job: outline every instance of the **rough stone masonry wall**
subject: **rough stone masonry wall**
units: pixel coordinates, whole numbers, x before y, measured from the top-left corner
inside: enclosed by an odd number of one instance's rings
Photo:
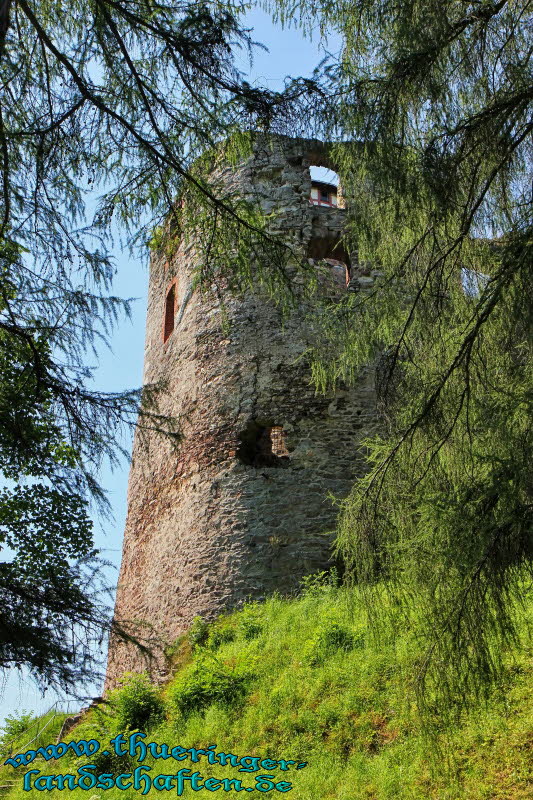
[[[283,321],[275,305],[252,293],[240,298],[225,297],[229,328],[222,328],[219,303],[214,295],[190,292],[194,252],[180,247],[170,264],[161,256],[152,259],[146,331],[145,382],[167,381],[161,409],[180,417],[183,439],[177,451],[157,435],[135,437],[128,493],[128,512],[114,617],[146,624],[144,630],[169,643],[187,628],[197,614],[210,619],[250,598],[261,598],[274,591],[291,592],[303,576],[328,566],[336,509],[327,494],[344,497],[365,466],[357,442],[376,427],[374,373],[366,369],[355,388],[341,387],[325,396],[315,393],[304,355],[311,333],[300,312]],[[256,141],[254,158],[236,170],[226,169],[224,179],[261,202],[265,211],[282,210],[277,223],[287,234],[297,232],[302,249],[318,257],[336,256],[326,250],[341,235],[345,210],[311,206],[309,164],[327,164],[318,144],[278,137],[273,144]],[[106,687],[113,687],[124,671],[146,669],[146,663],[135,648],[111,640]],[[286,455],[261,459],[261,430],[281,425]],[[176,327],[165,344],[162,337],[165,294],[173,279],[176,293]],[[353,268],[351,287],[370,288],[372,274],[361,275]],[[338,276],[333,266],[331,280],[339,292]],[[158,670],[164,675],[163,661],[157,661]]]

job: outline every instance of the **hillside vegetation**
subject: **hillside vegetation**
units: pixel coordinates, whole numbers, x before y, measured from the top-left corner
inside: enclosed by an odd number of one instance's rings
[[[175,669],[172,679],[159,691],[142,676],[131,676],[109,698],[109,703],[89,712],[81,723],[64,738],[66,742],[95,739],[102,745],[94,755],[77,755],[69,749],[61,758],[48,760],[38,756],[28,765],[1,767],[0,785],[15,780],[15,787],[5,795],[13,800],[31,797],[130,800],[141,796],[144,785],[122,789],[91,786],[90,775],[131,773],[141,763],[151,768],[142,775],[174,775],[181,769],[200,772],[201,780],[217,779],[199,792],[185,779],[182,797],[205,797],[218,789],[220,797],[244,796],[247,788],[257,796],[289,796],[294,800],[413,800],[435,798],[442,800],[525,800],[533,797],[532,773],[533,737],[531,721],[532,649],[524,614],[520,655],[509,661],[504,684],[489,699],[480,699],[475,709],[439,720],[435,715],[432,737],[423,732],[416,710],[413,687],[421,652],[406,624],[382,633],[379,643],[370,636],[362,611],[347,591],[310,579],[300,597],[290,600],[273,597],[263,604],[253,604],[208,626],[198,619],[190,632],[178,640],[170,653]],[[122,731],[126,747],[132,731],[146,732],[145,744],[151,741],[177,748],[173,756],[157,758],[138,749],[134,757],[114,755],[110,740]],[[32,781],[45,775],[70,774],[79,779],[78,768],[93,763],[83,788],[37,789]],[[166,789],[163,778],[161,789],[151,788],[147,797],[177,796],[176,778]],[[208,753],[234,754],[233,764],[208,763]],[[31,738],[22,733],[10,749],[13,754]],[[23,790],[23,773],[34,770],[29,791]],[[45,733],[33,747],[57,741]],[[190,748],[207,750],[205,754],[190,752]],[[222,784],[223,779],[242,782]]]

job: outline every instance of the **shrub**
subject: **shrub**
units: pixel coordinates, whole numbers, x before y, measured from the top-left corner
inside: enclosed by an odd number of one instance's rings
[[[319,648],[327,653],[332,653],[338,650],[350,651],[354,645],[354,637],[353,633],[343,626],[333,622],[328,627],[324,627],[319,633],[318,640],[318,644]]]
[[[205,645],[207,641],[209,633],[209,624],[200,616],[196,616],[193,620],[191,627],[188,632],[189,642],[193,648],[199,646]]]
[[[340,650],[347,652],[362,644],[363,640],[362,636],[356,637],[351,630],[335,621],[331,620],[321,625],[317,630],[314,637],[307,644],[305,650],[305,656],[309,663],[314,666],[321,663],[326,658],[334,654]]]
[[[218,704],[232,707],[240,704],[246,693],[248,683],[252,676],[250,672],[231,670],[214,658],[210,660],[202,659],[196,664],[194,668],[180,678],[169,691],[169,698],[174,707],[184,715],[207,708],[210,704]]]
[[[309,596],[314,597],[330,593],[340,586],[340,580],[337,568],[333,567],[329,571],[325,570],[303,577],[300,582],[300,591],[303,596]]]
[[[189,642],[194,649],[201,647],[206,647],[211,650],[216,650],[224,644],[229,643],[235,640],[237,636],[235,624],[223,617],[210,625],[202,617],[198,616],[194,618],[193,623],[188,633],[188,638]]]
[[[164,717],[164,704],[156,688],[150,683],[148,677],[144,674],[139,675],[128,675],[124,686],[113,693],[112,700],[115,711],[116,728],[121,731],[128,730],[144,730],[150,725],[154,725]]]
[[[238,637],[247,641],[257,638],[263,631],[263,626],[262,622],[264,609],[260,607],[258,603],[249,603],[240,611],[235,621],[237,624],[236,631]]]
[[[236,637],[236,633],[235,628],[226,624],[221,626],[212,628],[209,633],[207,640],[207,647],[213,650],[217,649],[222,645],[234,641]]]
[[[0,755],[8,753],[13,745],[23,733],[25,733],[35,720],[33,715],[22,710],[19,714],[9,715],[6,717],[2,727],[2,733],[0,737]]]
[[[262,627],[256,619],[251,617],[242,619],[239,628],[241,634],[246,641],[249,641],[253,639],[258,637],[262,632]]]
[[[116,775],[130,771],[135,762],[128,754],[120,756],[116,754],[114,750],[110,751],[105,749],[101,749],[91,756],[91,761],[96,767],[95,772],[99,774],[107,773]],[[84,755],[83,759],[79,759],[80,766],[86,763],[86,758]]]

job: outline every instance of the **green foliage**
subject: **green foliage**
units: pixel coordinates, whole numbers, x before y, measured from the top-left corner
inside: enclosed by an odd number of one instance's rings
[[[238,630],[245,641],[250,641],[260,636],[263,630],[263,627],[258,617],[253,614],[248,614],[250,615],[241,617]]]
[[[209,634],[209,624],[200,616],[196,616],[193,621],[187,635],[190,643],[192,647],[196,647],[205,645]]]
[[[209,624],[201,616],[195,617],[187,635],[188,640],[192,647],[198,649],[205,647],[209,650],[217,650],[221,645],[232,641],[237,637],[238,633],[234,624],[223,617],[218,620],[214,623]]]
[[[352,631],[332,619],[329,623],[318,628],[314,637],[308,644],[308,657],[310,665],[316,665],[320,663],[327,657],[339,651],[344,652],[350,651],[354,646],[356,640]]]
[[[114,719],[117,730],[121,732],[137,730],[144,731],[158,723],[164,717],[164,704],[158,691],[149,681],[146,675],[130,674],[124,677],[122,687],[112,692],[109,698],[113,708]]]
[[[3,721],[0,749],[0,785],[19,784],[19,773],[10,766],[4,766],[5,759],[11,755],[17,754],[32,749],[37,749],[57,740],[60,730],[68,714],[59,710],[52,710],[41,716],[24,713],[10,715]]]
[[[44,336],[33,333],[21,334],[12,327],[0,325],[0,470],[12,485],[0,491],[0,546],[9,557],[0,563],[0,600],[2,607],[2,623],[0,635],[0,668],[25,664],[41,682],[72,687],[90,673],[88,659],[91,648],[85,636],[100,636],[107,620],[100,598],[99,561],[92,539],[92,524],[88,515],[87,476],[80,473],[81,444],[69,444],[68,421],[57,413],[55,389],[50,383],[52,367],[49,344]]]
[[[233,626],[226,625],[211,628],[207,641],[207,647],[213,650],[218,649],[223,644],[234,641],[236,637],[236,632]]]
[[[417,677],[421,705],[436,691],[443,714],[498,683],[507,650],[517,644],[517,613],[531,584],[533,557],[531,486],[533,373],[531,324],[533,319],[531,166],[532,102],[531,43],[527,24],[528,2],[375,2],[292,4],[277,0],[269,4],[285,22],[299,12],[305,26],[318,14],[320,29],[336,31],[343,39],[341,56],[326,67],[336,103],[323,109],[338,142],[330,151],[339,172],[348,215],[345,247],[358,255],[358,267],[372,266],[382,274],[372,290],[349,292],[343,301],[320,312],[326,342],[315,351],[315,380],[321,389],[339,380],[356,380],[363,365],[376,361],[382,424],[381,433],[365,443],[370,472],[356,483],[342,510],[337,546],[354,583],[363,591],[376,631],[387,612],[383,591],[373,591],[376,580],[387,579],[390,595],[403,606],[407,619],[414,608],[418,635],[427,644]]]
[[[245,7],[222,3],[145,3],[103,0],[80,3],[9,1],[2,6],[0,32],[0,83],[4,90],[0,124],[0,473],[17,485],[2,493],[0,513],[4,524],[0,540],[21,552],[32,542],[26,570],[20,560],[0,564],[0,598],[8,619],[0,634],[0,669],[25,665],[41,682],[70,689],[81,680],[94,680],[98,665],[96,639],[109,631],[111,614],[95,576],[101,564],[92,546],[87,507],[93,501],[101,513],[109,514],[109,505],[97,477],[105,458],[114,468],[125,454],[121,441],[137,422],[176,441],[177,422],[157,412],[157,387],[107,393],[91,390],[87,354],[106,344],[112,327],[130,312],[130,301],[112,296],[112,226],[117,225],[132,249],[145,245],[155,227],[151,245],[172,255],[177,242],[195,231],[199,276],[215,290],[232,265],[237,287],[251,285],[251,253],[260,254],[259,282],[274,291],[285,276],[286,247],[266,234],[264,219],[253,206],[236,197],[207,171],[213,160],[225,156],[231,164],[250,153],[251,136],[241,131],[293,128],[288,112],[300,107],[303,128],[311,125],[308,104],[317,93],[313,82],[296,80],[279,93],[248,84],[234,65],[233,48],[242,48],[250,57],[254,46],[242,17]],[[94,205],[94,193],[100,191],[93,219],[87,219],[88,203]],[[66,646],[60,640],[64,630],[70,631]],[[50,552],[59,545],[57,565]],[[64,609],[72,607],[70,627]],[[31,574],[29,564],[40,566]]]
[[[34,721],[35,717],[30,713],[21,710],[18,714],[11,714],[6,717],[2,725],[2,733],[0,737],[0,754],[10,753],[13,744],[20,738],[21,734],[25,733]]]
[[[216,651],[223,645],[239,639],[250,641],[258,637],[262,631],[259,613],[254,605],[249,605],[241,614],[236,625],[234,618],[222,616],[213,623],[209,624],[199,616],[195,617],[187,635],[188,640],[192,647],[198,650],[205,648],[211,651]]]
[[[21,558],[27,559],[36,570],[45,563],[46,557],[53,554],[57,562],[61,561],[67,563],[70,557],[92,555],[92,525],[87,515],[86,506],[80,500],[79,496],[67,494],[41,484],[18,487],[16,491],[4,489],[0,493],[0,544],[7,544]]]
[[[243,702],[247,688],[252,676],[247,665],[241,666],[240,670],[229,668],[217,658],[204,655],[199,658],[193,667],[185,671],[184,675],[174,682],[168,694],[171,704],[183,715],[187,715],[194,711],[201,711],[213,704],[236,708]]]
[[[220,645],[216,658],[206,650],[195,652],[192,664],[181,665],[162,694],[166,718],[150,724],[148,741],[204,749],[216,742],[218,752],[307,761],[305,769],[277,774],[292,782],[291,796],[298,800],[370,798],[374,800],[480,800],[486,798],[529,800],[531,768],[531,688],[533,684],[531,638],[527,623],[528,606],[518,624],[523,647],[516,659],[507,662],[501,684],[489,698],[455,720],[437,717],[432,740],[422,732],[414,700],[414,687],[423,649],[413,633],[418,623],[415,610],[408,622],[399,614],[377,642],[368,628],[365,607],[343,587],[313,596],[304,594],[295,599],[270,598],[262,605],[254,604],[216,622],[242,631],[242,622],[256,617],[262,626],[262,637],[247,641],[242,636]],[[120,730],[114,704],[92,710],[72,733],[72,739],[93,738],[105,744]],[[243,785],[254,783],[232,766],[208,765],[204,755],[197,765],[187,759],[180,766],[200,769],[201,775],[243,779]],[[103,757],[99,752],[94,759],[99,771],[130,772],[137,762]],[[22,800],[27,797],[17,772],[5,766],[0,778],[2,784],[15,780],[15,786],[6,796],[8,800]],[[175,773],[175,761],[146,757],[152,775]],[[73,773],[85,760],[66,754],[52,772]],[[318,664],[311,666],[306,656],[319,640],[327,646]],[[353,647],[344,650],[338,631],[354,635]],[[87,790],[77,789],[70,793],[74,800],[87,796]],[[198,794],[186,787],[183,797],[192,799]],[[59,800],[64,792],[52,791],[49,800]],[[227,797],[242,796],[242,792],[230,790]],[[159,797],[161,793],[154,789],[147,797]],[[236,679],[247,676],[241,685]]]
[[[340,582],[337,569],[333,567],[329,570],[324,570],[310,575],[304,576],[300,582],[301,593],[306,596],[317,596],[331,594],[334,589],[338,588]]]
[[[107,750],[101,749],[91,757],[91,761],[95,766],[96,774],[108,774],[117,775],[132,771],[137,765],[134,761],[128,754],[124,755],[118,755],[112,750]],[[86,763],[86,759],[84,758],[79,760],[77,766],[81,766]]]

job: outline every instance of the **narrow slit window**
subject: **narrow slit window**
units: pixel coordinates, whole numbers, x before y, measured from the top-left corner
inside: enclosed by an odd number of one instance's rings
[[[164,342],[167,341],[174,329],[175,319],[175,284],[172,284],[166,295],[165,306],[164,329]]]

